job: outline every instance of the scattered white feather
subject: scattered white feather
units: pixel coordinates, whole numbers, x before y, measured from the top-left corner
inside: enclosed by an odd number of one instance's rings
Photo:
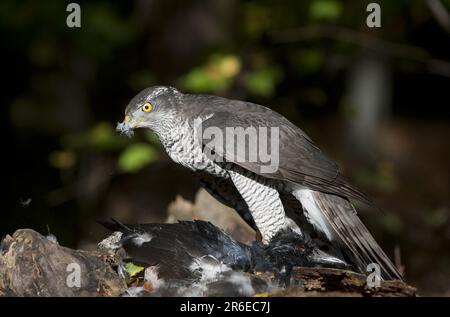
[[[205,283],[193,283],[192,285],[179,287],[177,292],[177,296],[182,297],[203,297],[207,289],[207,287]]]
[[[151,241],[153,237],[148,233],[144,233],[142,234],[138,234],[135,238],[134,236],[133,241],[135,245],[140,247],[143,243],[149,242]]]
[[[134,134],[133,130],[130,124],[129,123],[124,121],[125,122],[118,122],[116,127],[116,131],[120,132],[120,133],[125,135],[129,137],[132,137]]]
[[[158,273],[158,267],[156,266],[150,266],[145,269],[144,276],[144,280],[149,282],[152,284],[153,290],[157,290],[164,284],[164,280],[159,278]]]
[[[122,296],[123,297],[140,297],[140,295],[146,290],[142,287],[129,287],[126,291]]]
[[[46,239],[56,244],[58,244],[58,242],[56,236],[52,234],[48,234],[47,236],[46,234]]]
[[[20,205],[25,208],[28,208],[30,205],[32,201],[32,199],[31,198],[23,199],[21,197],[20,201]]]
[[[227,279],[234,285],[238,287],[239,293],[243,296],[251,296],[255,294],[255,290],[253,288],[250,277],[246,275],[242,272],[233,272],[229,278]]]
[[[214,281],[224,272],[231,270],[231,269],[216,259],[211,256],[206,256],[194,260],[192,264],[191,264],[189,268],[192,272],[196,271],[200,271],[201,275],[201,282],[209,282]]]

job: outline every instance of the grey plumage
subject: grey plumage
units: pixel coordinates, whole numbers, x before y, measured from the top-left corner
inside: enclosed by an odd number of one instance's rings
[[[356,270],[364,274],[368,264],[374,262],[379,264],[384,278],[401,278],[395,267],[378,245],[359,219],[349,199],[355,199],[368,203],[372,203],[365,195],[349,184],[341,174],[336,163],[326,157],[303,131],[279,114],[266,107],[248,102],[233,100],[215,96],[183,94],[174,88],[157,86],[148,88],[141,92],[130,102],[125,111],[128,119],[117,127],[122,133],[129,133],[132,129],[141,127],[151,129],[158,135],[168,154],[173,160],[197,173],[208,191],[221,201],[234,208],[253,227],[261,232],[263,239],[267,244],[280,230],[290,228],[319,241],[334,253],[350,260]],[[274,127],[279,129],[279,160],[277,169],[269,173],[260,171],[264,163],[259,160],[249,160],[238,155],[216,139],[204,140],[198,133],[199,128],[204,131],[209,127],[214,127],[225,134],[227,127]],[[142,105],[149,102],[154,108],[148,113],[142,111]],[[214,153],[213,157],[207,153]]]

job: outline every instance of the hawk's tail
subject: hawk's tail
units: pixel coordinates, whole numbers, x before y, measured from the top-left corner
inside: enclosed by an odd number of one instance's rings
[[[402,277],[394,265],[380,247],[359,218],[351,202],[346,199],[339,196],[312,191],[308,190],[299,197],[310,218],[315,222],[315,226],[326,226],[321,230],[325,232],[330,240],[340,245],[344,252],[357,270],[365,275],[369,264],[374,263],[379,265],[382,279],[402,279]]]

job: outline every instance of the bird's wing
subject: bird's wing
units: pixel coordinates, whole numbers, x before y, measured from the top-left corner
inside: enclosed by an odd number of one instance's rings
[[[208,258],[216,259],[218,263],[223,263],[231,267],[246,267],[250,265],[250,261],[247,250],[249,247],[235,240],[230,236],[209,222],[201,221],[182,221],[171,224],[161,224],[155,223],[132,225],[128,224],[124,225],[114,219],[110,222],[98,222],[111,231],[119,231],[123,233],[120,243],[130,257],[135,261],[151,266],[160,265],[159,273],[160,277],[168,279],[191,279],[196,277],[197,273],[192,271],[192,264],[199,259]]]
[[[315,190],[334,194],[349,198],[354,198],[370,204],[370,200],[363,194],[348,184],[342,176],[336,163],[328,158],[318,149],[304,132],[279,114],[259,105],[247,103],[250,107],[234,109],[230,107],[235,112],[227,111],[216,112],[202,122],[202,133],[196,136],[203,147],[204,152],[213,153],[213,158],[217,161],[222,160],[233,163],[262,176],[294,183]],[[256,129],[256,140],[247,139],[245,146],[245,151],[241,152],[235,147],[238,143],[236,139],[228,138],[230,129],[238,127],[245,129],[252,127]],[[259,146],[263,138],[267,140],[268,148],[278,152],[278,166],[274,169],[268,168],[269,163],[260,156],[260,150],[267,150]],[[214,132],[221,130],[223,138],[212,136]],[[256,160],[250,158],[248,153],[258,153]],[[267,138],[261,127],[267,128]],[[235,142],[233,146],[230,142]]]

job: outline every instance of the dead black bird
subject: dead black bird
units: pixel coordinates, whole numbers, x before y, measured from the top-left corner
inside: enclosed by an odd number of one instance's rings
[[[239,242],[209,222],[201,221],[183,221],[171,224],[149,224],[127,225],[114,221],[100,223],[115,233],[100,243],[100,247],[108,249],[124,248],[128,257],[125,261],[130,261],[146,268],[151,268],[151,279],[166,288],[181,289],[194,285],[203,285],[225,280],[245,281],[249,283],[248,278],[235,272],[257,271],[274,273],[277,281],[285,284],[289,283],[290,271],[293,266],[314,266],[349,267],[347,263],[315,246],[312,240],[305,241],[302,237],[290,229],[281,231],[266,245],[256,241],[250,245]]]

